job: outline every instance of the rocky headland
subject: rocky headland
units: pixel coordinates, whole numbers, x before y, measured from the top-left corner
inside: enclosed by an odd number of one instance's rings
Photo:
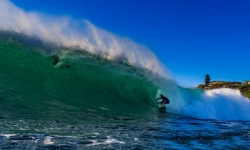
[[[250,81],[244,81],[243,83],[239,82],[232,82],[218,81],[214,81],[210,83],[209,84],[206,88],[205,84],[200,84],[196,87],[199,88],[206,90],[216,89],[221,88],[225,88],[238,89],[242,94],[243,95],[248,98],[250,98]]]

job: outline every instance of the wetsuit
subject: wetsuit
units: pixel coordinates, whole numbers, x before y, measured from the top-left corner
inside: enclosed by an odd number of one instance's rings
[[[169,99],[168,98],[163,96],[161,99],[162,99],[162,102],[159,103],[164,104],[162,103],[166,104],[169,103]]]
[[[169,104],[169,102],[170,102],[168,98],[164,96],[161,97],[156,99],[156,100],[161,99],[162,99],[162,101],[158,103],[161,103],[162,106],[163,102],[165,104]]]

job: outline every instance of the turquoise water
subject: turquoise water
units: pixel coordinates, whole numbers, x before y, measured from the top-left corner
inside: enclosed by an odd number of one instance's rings
[[[12,107],[16,107],[14,113],[21,115],[19,111],[23,111],[29,109],[28,113],[25,117],[36,117],[33,113],[38,113],[46,118],[48,117],[56,117],[62,113],[55,112],[92,112],[112,114],[118,114],[128,116],[128,114],[142,114],[149,113],[157,107],[153,100],[156,95],[157,88],[152,81],[148,81],[145,76],[131,67],[125,64],[111,62],[89,54],[89,53],[79,51],[72,49],[68,50],[66,49],[52,55],[48,54],[43,55],[35,50],[27,48],[20,44],[15,44],[11,42],[1,42],[1,76],[1,91],[2,99],[11,102]],[[52,56],[57,56],[60,60],[57,64],[53,64],[55,60]],[[51,111],[50,115],[45,115]]]
[[[2,32],[0,40],[0,111],[0,149],[7,149],[133,149],[248,149],[249,145],[249,116],[247,112],[250,103],[234,90],[204,91],[196,89],[179,87],[170,79],[158,77],[148,70],[136,67],[123,60],[112,61],[78,48],[71,48],[44,42],[36,38],[11,32]],[[159,112],[155,98],[161,93],[169,97],[171,101],[166,113]],[[228,92],[232,94],[229,99],[224,93]]]

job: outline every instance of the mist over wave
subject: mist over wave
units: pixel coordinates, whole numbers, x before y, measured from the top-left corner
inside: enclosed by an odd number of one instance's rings
[[[0,7],[0,19],[5,21],[0,22],[0,30],[8,30],[26,34],[27,35],[35,36],[46,41],[55,43],[69,47],[78,47],[94,54],[97,54],[110,60],[122,60],[140,68],[144,68],[149,70],[155,73],[165,77],[170,78],[170,74],[164,66],[159,62],[157,56],[148,49],[146,47],[136,43],[127,38],[123,38],[116,35],[108,32],[95,26],[86,20],[75,20],[65,16],[61,17],[54,17],[47,15],[35,12],[26,12],[13,4],[7,0],[2,0]]]
[[[189,89],[178,87],[179,96],[175,97],[170,105],[170,112],[176,113],[195,118],[205,119],[228,120],[250,120],[250,112],[249,114],[250,103],[249,99],[241,95],[240,91],[236,89],[225,89],[227,88],[221,89],[207,90],[193,89]]]
[[[20,68],[12,68],[12,71],[6,71],[0,75],[9,77],[17,70],[21,71],[26,69],[29,70],[34,67],[38,67],[34,75],[37,79],[37,75],[46,83],[42,94],[46,95],[48,91],[52,92],[55,101],[53,105],[66,105],[65,102],[56,101],[57,98],[70,100],[71,91],[78,91],[73,96],[75,100],[73,105],[66,102],[68,107],[76,107],[82,97],[86,97],[87,100],[92,99],[92,95],[87,95],[89,92],[94,95],[95,91],[102,94],[98,98],[93,98],[99,109],[105,110],[110,110],[114,107],[104,103],[98,103],[103,96],[115,103],[116,99],[123,100],[121,107],[126,101],[128,107],[133,107],[133,112],[136,112],[141,106],[144,110],[149,109],[157,109],[154,99],[162,93],[168,97],[171,102],[167,107],[169,112],[195,118],[206,119],[229,120],[250,120],[250,115],[249,111],[250,105],[249,100],[242,96],[238,90],[228,89],[221,89],[205,91],[197,89],[190,89],[181,87],[175,84],[168,70],[161,64],[156,56],[147,48],[130,40],[108,32],[95,26],[86,20],[74,20],[69,17],[55,17],[35,12],[26,12],[13,4],[7,0],[2,0],[0,7],[0,19],[5,21],[0,21],[0,30],[13,32],[31,37],[36,37],[47,43],[51,46],[55,44],[67,47],[67,51],[59,46],[52,50],[52,54],[57,54],[64,63],[68,62],[73,66],[82,67],[82,71],[75,71],[55,70],[53,67],[49,68],[45,65],[52,65],[51,60],[43,60],[43,64],[35,66],[32,63],[35,59],[42,60],[40,56],[21,53],[25,57],[8,54],[7,53],[2,56],[4,58],[10,57],[2,67],[8,70],[12,61],[14,67],[22,67]],[[86,51],[104,59],[116,62],[125,62],[122,64],[129,64],[129,74],[123,74],[124,68],[108,69],[113,67],[103,65],[103,62],[98,59],[89,59],[92,61],[79,61],[79,57],[75,57],[80,53],[75,53],[76,49],[83,52]],[[131,70],[132,66],[146,70],[141,74],[151,71],[150,77],[145,74],[146,80],[138,75],[139,69]],[[30,80],[28,72],[22,76],[26,78],[21,84],[26,85],[26,81]],[[17,89],[16,90],[14,85],[12,91],[21,94],[16,97],[24,96],[21,90]],[[87,102],[90,108],[85,108],[86,103],[83,108],[98,111],[91,103]],[[39,75],[47,76],[41,71],[46,70],[50,77],[57,76],[54,78],[46,78]],[[105,73],[105,75],[93,78],[96,74],[91,73],[97,72]],[[89,87],[85,87],[78,83],[85,83],[85,80],[89,80]],[[29,62],[28,66],[15,66],[15,63],[26,63]],[[103,81],[105,83],[97,89],[92,83],[98,84]],[[82,72],[86,70],[90,71],[88,76]],[[67,76],[68,82],[64,81],[63,76]],[[41,87],[37,87],[37,94],[39,94]],[[85,89],[86,93],[81,93],[81,88]],[[101,93],[102,89],[108,90],[105,93]],[[115,105],[117,112],[121,109]],[[6,89],[2,83],[0,88]],[[114,78],[105,79],[105,77],[112,77],[112,74]],[[53,89],[59,89],[62,91],[53,91]],[[72,87],[72,82],[77,85]],[[108,89],[109,84],[113,87]],[[3,95],[6,91],[2,89]],[[146,105],[139,105],[144,102]],[[125,78],[123,82],[119,80]],[[73,55],[69,54],[71,50]],[[88,64],[86,68],[84,63]],[[137,74],[135,77],[131,74]],[[10,98],[6,95],[6,99]],[[27,83],[32,85],[32,82]],[[12,60],[19,60],[15,62]],[[31,95],[24,95],[28,97]],[[84,55],[84,58],[88,56]]]

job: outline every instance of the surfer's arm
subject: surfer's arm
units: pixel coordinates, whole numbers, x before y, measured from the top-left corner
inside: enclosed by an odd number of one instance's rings
[[[162,98],[157,98],[154,100],[158,100]]]

